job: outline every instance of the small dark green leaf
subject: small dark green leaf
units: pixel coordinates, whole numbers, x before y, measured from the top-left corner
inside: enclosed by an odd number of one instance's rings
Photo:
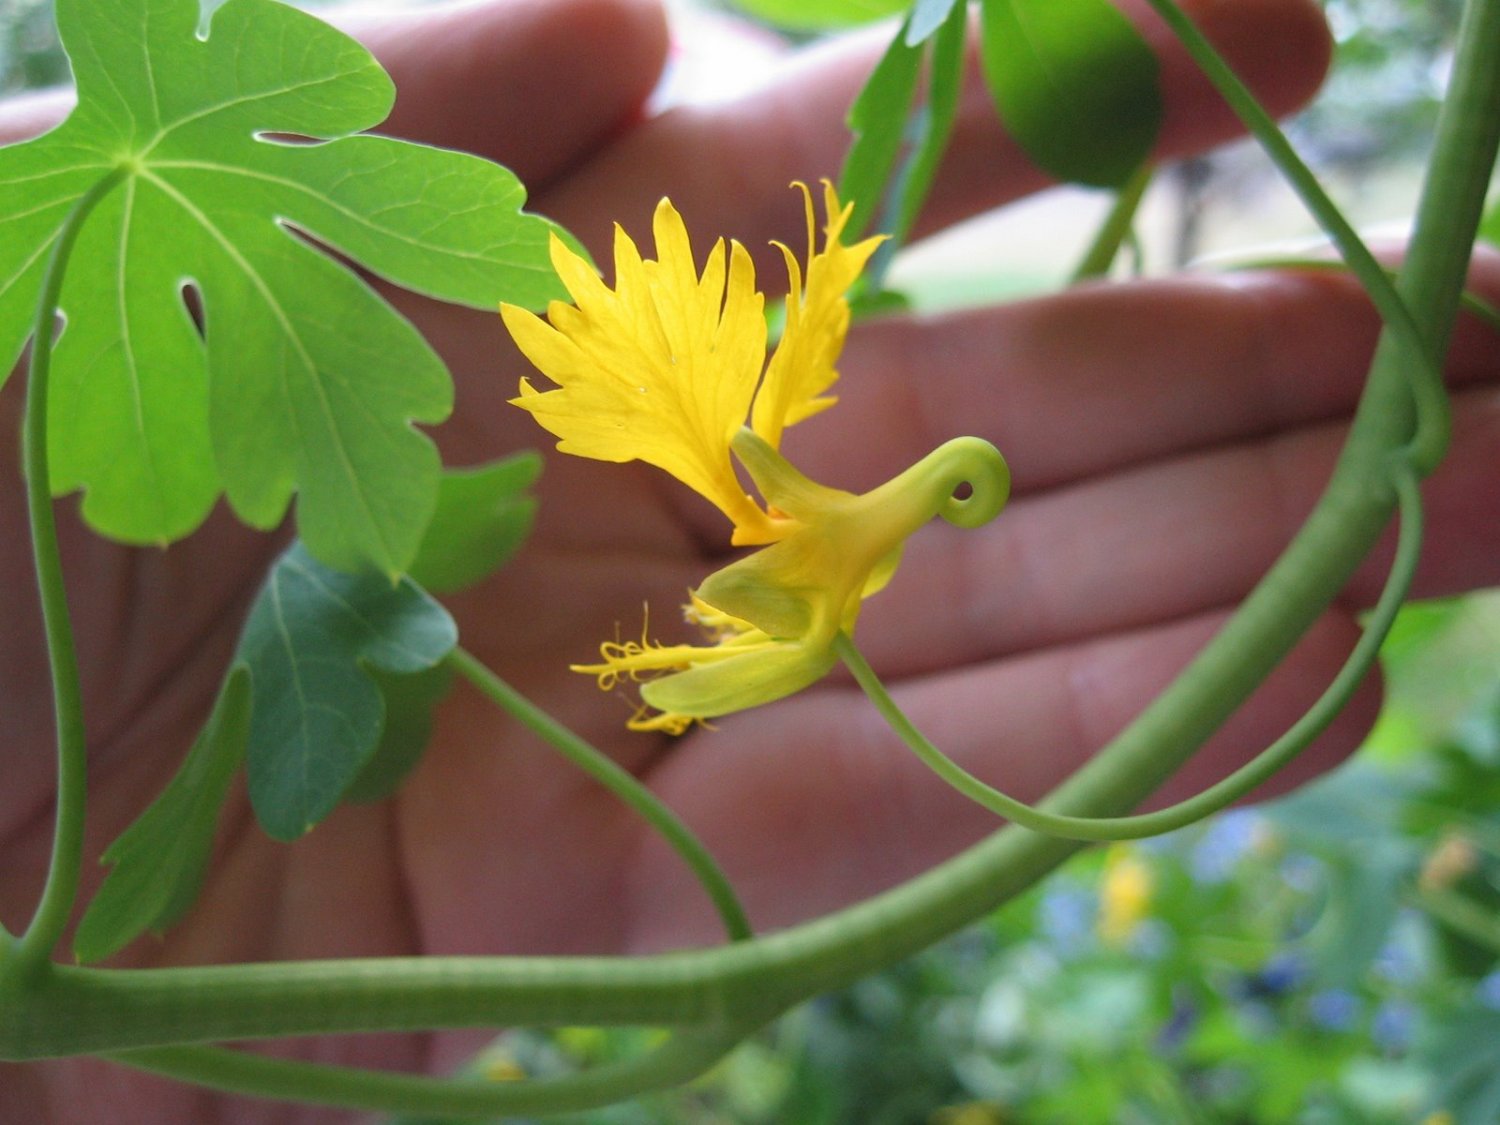
[[[908,45],[904,31],[898,31],[850,109],[848,124],[854,137],[839,177],[840,198],[855,205],[847,236],[853,238],[863,232],[880,212],[887,185],[903,145],[924,51],[921,46]]]
[[[927,100],[908,165],[899,178],[900,192],[893,232],[898,242],[905,240],[928,193],[950,136],[961,92],[967,23],[966,4],[951,9],[932,46]]]
[[[424,589],[445,594],[477,583],[497,570],[524,543],[534,521],[536,502],[529,491],[539,475],[542,462],[539,456],[528,451],[478,468],[446,471],[440,486],[437,507],[408,575]]]
[[[899,13],[908,7],[910,0],[734,0],[737,7],[766,22],[789,29],[812,30],[851,26]]]
[[[851,315],[857,320],[861,320],[909,313],[913,307],[910,299],[903,293],[895,290],[882,288],[859,291],[850,296]]]
[[[208,722],[192,746],[181,768],[158,798],[105,851],[102,861],[113,866],[81,920],[73,941],[75,957],[88,963],[108,957],[148,929],[160,932],[176,921],[195,900],[212,850],[218,817],[228,786],[243,758],[248,734],[250,707],[250,678],[238,670],[227,677]]]
[[[250,671],[253,693],[247,760],[250,798],[259,822],[270,836],[286,841],[302,836],[333,809],[373,756],[385,725],[384,702],[368,668],[396,674],[412,674],[433,668],[457,642],[456,627],[447,612],[407,577],[393,584],[379,575],[351,576],[322,565],[297,543],[277,560],[250,613],[235,659]]]
[[[421,758],[431,735],[434,708],[446,695],[452,684],[452,671],[445,663],[424,671],[405,676],[372,670],[371,677],[381,694],[385,719],[380,738],[371,757],[344,793],[343,799],[352,802],[370,802],[380,800],[392,794]]]
[[[893,256],[911,230],[930,189],[950,135],[961,89],[968,10],[963,4],[949,5],[936,37],[913,35],[911,22],[898,33],[851,110],[850,124],[855,136],[842,173],[841,194],[856,204],[851,228],[858,233],[879,213],[879,226],[892,237],[879,250],[866,276],[870,286],[878,288]],[[920,102],[915,95],[924,57],[929,59],[926,98]]]
[[[984,0],[981,7],[982,57],[990,89],[1009,132],[1039,166],[1057,179],[1103,187],[1121,186],[1147,157],[1157,134],[1162,113],[1156,56],[1133,26],[1108,0]]]

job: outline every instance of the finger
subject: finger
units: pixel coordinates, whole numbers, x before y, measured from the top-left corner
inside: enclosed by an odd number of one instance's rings
[[[875,321],[852,335],[840,365],[839,406],[828,418],[791,431],[786,441],[799,465],[814,476],[845,487],[866,488],[889,476],[891,463],[907,464],[957,433],[976,433],[995,442],[1007,456],[1019,491],[1051,488],[1098,473],[1348,415],[1362,389],[1381,322],[1355,280],[1343,272],[1306,271],[1180,277],[1123,286],[1086,286],[1038,299],[931,319]],[[1500,383],[1500,362],[1493,329],[1470,316],[1462,316],[1450,350],[1446,371],[1455,388]],[[1500,301],[1500,253],[1480,251],[1470,273],[1469,288],[1492,302]],[[859,444],[839,441],[838,429],[866,436]]]
[[[377,21],[366,18],[351,27],[386,66],[397,86],[397,104],[381,131],[484,156],[505,164],[530,185],[555,176],[636,117],[659,78],[668,46],[663,12],[656,0],[502,0],[479,5],[468,4],[384,14]]]
[[[660,5],[653,0],[495,0],[482,4],[457,4],[412,11],[330,13],[331,20],[367,44],[391,75],[397,89],[397,102],[380,131],[431,144],[472,152],[506,164],[527,183],[556,175],[638,114],[645,99],[658,80],[666,52],[666,30]],[[36,135],[59,122],[74,103],[70,92],[49,91],[8,100],[0,108],[0,144]]]
[[[828,688],[766,711],[725,720],[720,730],[694,737],[654,772],[653,785],[687,819],[726,868],[759,928],[787,925],[884,889],[939,862],[998,826],[997,818],[953,792],[915,759],[853,688]],[[1019,799],[1034,801],[1079,767],[1128,723],[1192,657],[1223,620],[1215,614],[899,685],[896,700],[930,739],[973,774]],[[1358,632],[1346,615],[1326,615],[1275,674],[1164,790],[1157,803],[1181,800],[1232,771],[1273,740],[1311,704],[1346,655]],[[702,917],[701,893],[677,873],[659,845],[647,842],[630,892],[637,947],[648,950],[688,935],[710,941],[712,918]],[[1357,745],[1379,706],[1373,683],[1362,691],[1326,734],[1258,796],[1282,791],[1334,765]]]
[[[595,248],[604,246],[613,220],[643,232],[658,198],[670,194],[693,229],[736,237],[768,264],[773,256],[762,249],[771,237],[800,243],[803,226],[800,197],[786,190],[789,181],[835,177],[849,140],[844,117],[891,31],[887,27],[794,55],[766,86],[725,104],[677,107],[631,131],[571,179],[543,195],[543,210],[560,218]],[[1315,8],[1301,0],[1257,0],[1253,3],[1205,5],[1200,24],[1275,113],[1288,111],[1312,95],[1328,61],[1328,35]],[[1039,188],[1046,178],[1025,160],[997,122],[993,105],[972,58],[954,139],[932,197],[929,226],[950,222]],[[1167,106],[1158,154],[1169,155],[1195,150],[1234,134],[1239,128],[1178,47],[1157,24],[1146,22],[1145,31],[1162,60],[1162,91]]]
[[[1236,606],[1267,571],[1314,506],[1342,445],[1343,426],[1329,425],[1165,461],[1019,500],[990,527],[977,533],[936,526],[912,541],[892,587],[868,603],[860,622],[861,643],[889,674],[907,675],[1006,654],[1075,643],[1090,636],[1117,632]],[[1500,583],[1500,525],[1492,466],[1500,461],[1500,399],[1491,391],[1467,393],[1459,398],[1453,457],[1426,485],[1427,531],[1413,595],[1431,596]],[[1358,572],[1342,597],[1354,609],[1372,605],[1386,579],[1392,550],[1389,541]]]

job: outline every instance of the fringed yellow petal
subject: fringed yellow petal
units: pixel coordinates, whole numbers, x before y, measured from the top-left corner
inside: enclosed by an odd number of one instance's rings
[[[878,236],[845,247],[840,240],[853,208],[852,204],[841,206],[831,183],[824,181],[824,250],[817,252],[812,192],[803,184],[798,184],[804,195],[808,225],[808,261],[805,283],[795,257],[783,245],[790,280],[784,333],[756,397],[751,420],[752,429],[774,447],[778,448],[783,430],[831,406],[836,400],[823,394],[839,379],[835,365],[842,349],[851,316],[846,295],[884,237]]]
[[[713,502],[735,523],[737,540],[750,543],[772,541],[778,533],[735,476],[728,447],[748,412],[766,349],[763,298],[755,291],[752,260],[739,244],[716,244],[699,276],[683,220],[665,199],[653,219],[658,260],[643,260],[633,242],[617,227],[615,239],[616,287],[606,286],[587,263],[553,236],[552,262],[575,304],[553,303],[548,310],[549,324],[515,306],[501,306],[504,322],[527,359],[558,386],[540,391],[522,379],[519,396],[512,400],[558,438],[563,452],[614,462],[641,460],[662,468]]]

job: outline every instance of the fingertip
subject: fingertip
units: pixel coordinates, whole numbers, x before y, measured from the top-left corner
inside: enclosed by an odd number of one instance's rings
[[[384,17],[362,35],[396,80],[398,101],[383,130],[425,142],[472,152],[507,164],[529,183],[545,180],[575,162],[637,114],[659,79],[668,46],[666,19],[659,0],[488,0]]]
[[[1185,5],[1186,12],[1273,117],[1282,117],[1304,106],[1316,94],[1328,72],[1333,56],[1333,38],[1320,8],[1313,0],[1196,0]],[[1126,8],[1156,48],[1161,62],[1161,85],[1165,107],[1160,156],[1195,152],[1244,130],[1198,67],[1175,40],[1175,36],[1139,3],[1134,1]]]

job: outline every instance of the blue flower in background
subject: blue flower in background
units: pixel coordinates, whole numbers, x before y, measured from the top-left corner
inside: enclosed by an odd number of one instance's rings
[[[1331,988],[1319,991],[1309,998],[1307,1009],[1310,1021],[1316,1026],[1327,1031],[1342,1032],[1352,1030],[1359,1016],[1362,1006],[1362,1000],[1349,990],[1341,988]]]
[[[1208,884],[1223,883],[1231,877],[1238,862],[1251,849],[1263,820],[1259,813],[1245,809],[1234,809],[1221,814],[1211,822],[1193,849],[1189,861],[1190,872],[1196,882]]]
[[[1239,991],[1243,998],[1267,998],[1285,995],[1295,989],[1307,979],[1310,971],[1303,957],[1297,953],[1283,950],[1274,954],[1260,970],[1244,978]]]
[[[1157,1036],[1157,1048],[1164,1051],[1171,1051],[1181,1046],[1198,1021],[1199,1013],[1198,1007],[1184,990],[1174,988],[1171,1015]]]
[[[1393,926],[1390,936],[1372,963],[1372,972],[1381,979],[1395,985],[1410,985],[1429,973],[1430,967],[1425,942],[1430,940],[1425,917],[1408,908],[1400,912]]]
[[[1081,889],[1055,882],[1049,885],[1040,902],[1038,924],[1043,938],[1059,957],[1078,953],[1091,943],[1097,906],[1094,895]]]
[[[1500,970],[1496,970],[1480,980],[1477,984],[1475,990],[1475,997],[1479,1003],[1493,1010],[1500,1011]]]
[[[1390,1054],[1402,1053],[1409,1048],[1414,1037],[1419,1017],[1417,1006],[1407,1000],[1391,999],[1381,1004],[1376,1011],[1371,1025],[1371,1036],[1377,1047]]]

